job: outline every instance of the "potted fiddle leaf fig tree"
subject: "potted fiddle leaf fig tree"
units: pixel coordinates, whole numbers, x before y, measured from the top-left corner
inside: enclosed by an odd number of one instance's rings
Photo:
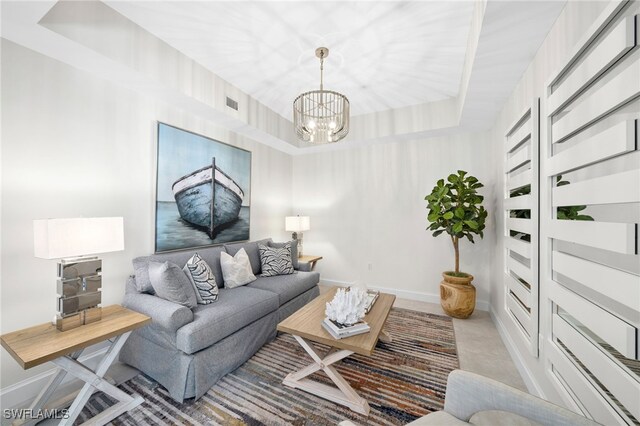
[[[449,235],[454,249],[455,257],[455,266],[453,271],[442,272],[443,280],[440,285],[441,306],[448,315],[458,318],[467,318],[472,314],[475,308],[476,291],[472,283],[473,275],[460,271],[460,258],[459,247],[460,241],[465,239],[475,244],[475,237],[483,238],[483,233],[487,212],[482,204],[484,197],[476,191],[484,186],[476,177],[468,175],[466,171],[458,170],[458,172],[448,176],[446,180],[442,179],[438,180],[431,193],[424,198],[428,203],[428,230],[433,231],[434,238],[444,233]]]

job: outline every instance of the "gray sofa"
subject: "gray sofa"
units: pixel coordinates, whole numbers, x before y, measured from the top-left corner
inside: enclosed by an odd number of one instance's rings
[[[185,251],[159,254],[133,259],[135,275],[130,276],[127,282],[123,306],[150,316],[153,323],[133,332],[120,353],[120,360],[138,369],[154,379],[167,389],[173,399],[181,403],[185,398],[200,397],[223,376],[240,366],[265,344],[275,338],[278,323],[319,295],[319,273],[310,271],[309,263],[300,263],[295,274],[270,277],[259,277],[261,267],[257,243],[269,243],[269,239],[256,242],[242,243]],[[161,262],[169,261],[181,266],[197,251],[212,269],[219,287],[218,301],[208,305],[199,305],[193,310],[141,291],[149,281],[148,266],[150,261]],[[225,288],[220,265],[220,252],[225,251],[233,256],[241,247],[245,248],[257,280],[247,285],[231,289]]]

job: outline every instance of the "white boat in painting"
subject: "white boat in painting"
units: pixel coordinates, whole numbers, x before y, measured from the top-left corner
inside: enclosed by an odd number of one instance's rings
[[[214,157],[211,165],[197,170],[176,180],[172,186],[172,190],[176,201],[179,213],[183,220],[200,227],[206,228],[211,238],[221,229],[237,220],[244,197],[244,193],[238,184],[230,177],[216,166]]]

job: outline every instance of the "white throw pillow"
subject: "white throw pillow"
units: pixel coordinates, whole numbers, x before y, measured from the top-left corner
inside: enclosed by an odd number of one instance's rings
[[[252,272],[252,268],[247,253],[242,247],[233,257],[226,252],[222,252],[220,258],[221,266],[225,287],[230,288],[238,287],[249,283],[257,279]]]

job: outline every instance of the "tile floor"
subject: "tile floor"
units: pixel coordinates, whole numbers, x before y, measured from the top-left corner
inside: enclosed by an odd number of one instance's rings
[[[454,318],[453,322],[458,348],[458,352],[461,369],[477,373],[496,380],[522,390],[527,391],[526,387],[501,338],[488,312],[476,310],[470,318],[463,320]],[[440,305],[431,303],[397,298],[393,306],[396,307],[437,314],[445,315]],[[327,291],[332,287],[320,284],[321,292]]]

